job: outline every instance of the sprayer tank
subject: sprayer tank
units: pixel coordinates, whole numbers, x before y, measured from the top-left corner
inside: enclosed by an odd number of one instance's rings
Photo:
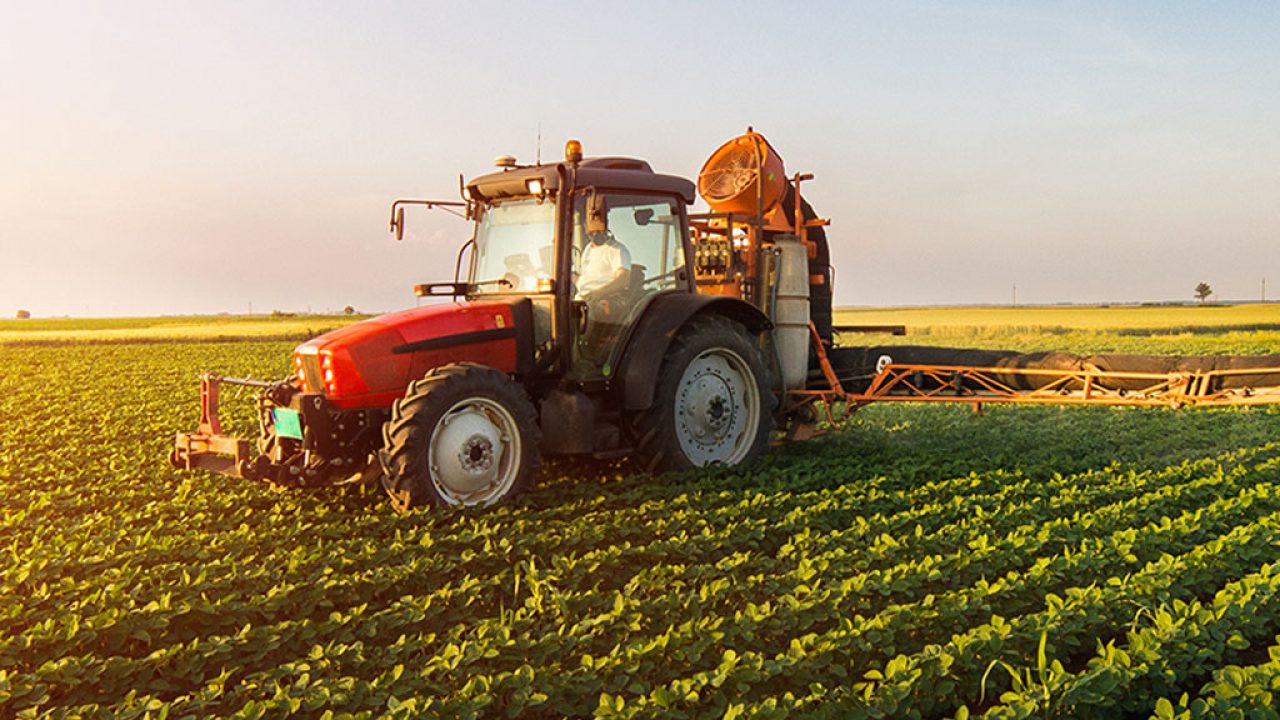
[[[776,237],[775,246],[779,253],[779,263],[777,296],[775,316],[775,339],[783,382],[787,390],[803,388],[808,372],[810,337],[809,323],[810,318],[808,263],[807,249],[795,235],[783,234]]]

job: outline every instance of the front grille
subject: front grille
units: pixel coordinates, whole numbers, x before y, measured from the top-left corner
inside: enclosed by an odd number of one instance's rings
[[[308,391],[312,393],[324,393],[325,387],[322,376],[318,354],[312,353],[301,353],[302,368]]]

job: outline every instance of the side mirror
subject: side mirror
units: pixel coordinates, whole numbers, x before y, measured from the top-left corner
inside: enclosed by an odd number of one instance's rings
[[[635,223],[639,226],[647,226],[652,220],[655,213],[652,208],[639,208],[634,213],[634,217]]]
[[[608,210],[604,196],[593,192],[588,198],[586,224],[588,233],[605,232],[608,228],[607,214]]]
[[[395,231],[396,239],[399,241],[403,239],[404,231],[404,207],[402,206],[397,208],[394,220],[392,224]]]
[[[468,288],[467,283],[447,283],[440,282],[436,283],[419,284],[414,286],[414,294],[419,297],[456,297],[466,295]]]

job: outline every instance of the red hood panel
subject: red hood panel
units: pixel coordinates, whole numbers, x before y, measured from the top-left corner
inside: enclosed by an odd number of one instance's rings
[[[513,318],[509,304],[501,302],[479,302],[475,303],[453,303],[406,310],[374,318],[368,322],[378,322],[398,329],[406,342],[411,343],[458,334],[511,327]]]
[[[331,355],[337,380],[338,393],[327,393],[339,407],[385,407],[402,396],[409,382],[421,376],[432,367],[459,361],[479,362],[512,373],[515,363],[515,342],[510,338],[471,343],[442,349],[414,351],[403,346],[422,341],[513,327],[513,314],[510,306],[503,302],[456,302],[403,310],[356,323],[321,335],[300,345],[295,352]]]
[[[466,333],[511,326],[512,317],[510,307],[501,301],[478,303],[448,303],[404,310],[382,315],[331,331],[305,342],[298,348],[309,347],[332,350],[362,343],[376,336],[395,332],[402,344]]]

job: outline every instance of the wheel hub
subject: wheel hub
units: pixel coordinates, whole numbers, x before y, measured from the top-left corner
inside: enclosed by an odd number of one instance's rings
[[[687,421],[695,436],[703,443],[714,443],[722,441],[723,431],[730,426],[734,409],[732,405],[732,389],[727,381],[713,370],[711,370],[696,379],[686,396]]]
[[[483,399],[460,402],[443,415],[432,436],[429,461],[432,480],[443,499],[453,504],[481,504],[501,495],[514,479],[512,436],[515,432],[515,421],[501,406]]]
[[[758,401],[754,378],[745,362],[736,354],[726,349],[718,348],[703,353],[686,367],[677,389],[675,415],[677,436],[687,457],[698,466],[718,462],[734,462],[748,451],[753,440],[751,433],[758,425]]]
[[[478,433],[467,439],[459,453],[459,462],[464,469],[472,473],[483,472],[489,469],[493,462],[493,443],[484,435]]]

